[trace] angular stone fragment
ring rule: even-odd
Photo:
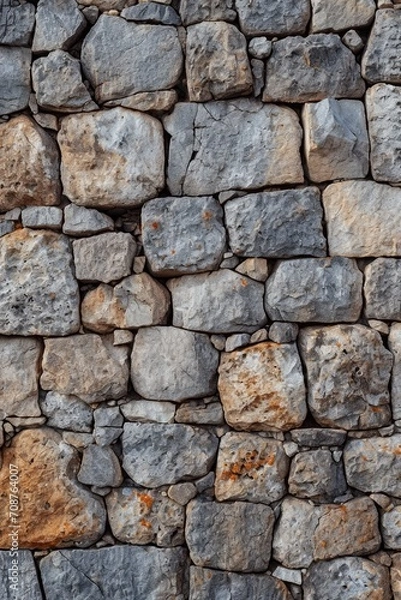
[[[39,0],[36,12],[36,24],[32,48],[33,52],[37,53],[48,52],[57,49],[66,50],[76,42],[85,29],[86,25],[86,20],[79,8],[76,0]]]
[[[300,498],[309,498],[316,502],[332,502],[335,498],[340,496],[345,493],[347,489],[347,485],[344,475],[342,463],[334,460],[331,452],[327,449],[320,448],[316,450],[301,452],[292,459],[288,482],[290,494]]]
[[[107,231],[113,231],[114,227],[114,222],[112,218],[94,209],[90,209],[72,204],[68,204],[64,210],[64,216],[63,233],[76,237],[83,237]]]
[[[306,417],[305,386],[300,359],[295,344],[278,345],[272,342],[266,342],[222,355],[219,371],[220,375],[218,386],[226,420],[233,429],[249,431],[285,431],[301,425]]]
[[[305,134],[304,145],[308,172],[311,180],[315,182],[321,182],[336,179],[364,178],[367,174],[369,169],[369,143],[366,125],[366,118],[363,102],[355,100],[336,100],[332,98],[327,98],[317,103],[306,103],[303,110],[303,122]]]
[[[178,402],[190,398],[209,396],[216,392],[216,382],[219,353],[213,346],[206,335],[182,330],[174,327],[152,327],[139,330],[135,339],[132,356],[132,368],[131,375],[134,388],[143,397],[153,400],[171,400]]]
[[[198,0],[197,2],[193,2],[193,0],[181,0],[180,5],[180,13],[182,21],[185,26],[204,21],[223,21],[230,22],[236,20],[236,13],[234,9],[234,0]]]
[[[19,467],[20,511],[18,518],[18,540],[20,548],[46,549],[69,546],[76,544],[86,547],[97,541],[103,535],[106,519],[106,513],[102,501],[79,485],[76,478],[79,462],[78,452],[63,441],[59,434],[48,428],[37,428],[23,431],[13,438],[10,447],[3,449],[0,476],[0,509],[2,525],[0,529],[0,548],[10,548],[9,505],[9,481],[11,464]]]
[[[390,186],[370,181],[347,181],[329,185],[323,193],[323,201],[327,224],[330,256],[366,257],[389,256],[401,256],[401,190]]]
[[[282,344],[283,343],[288,343],[295,342],[298,336],[299,330],[299,326],[293,323],[277,322],[273,322],[269,328],[268,336],[271,341]]]
[[[278,441],[264,438],[254,434],[229,432],[225,434],[221,440],[217,462],[215,489],[216,499],[220,501],[229,500],[244,500],[268,504],[277,501],[286,494],[286,479],[290,462],[284,451],[282,443]]]
[[[376,319],[393,320],[401,321],[401,261],[390,258],[378,258],[368,265],[365,269],[365,279],[364,292],[366,304],[365,311],[366,318]]]
[[[48,207],[38,206],[40,207],[27,207],[22,210],[22,223],[23,227],[35,229],[45,229],[60,230],[62,225],[63,217],[63,212],[61,208],[52,206]]]
[[[393,360],[391,353],[384,347],[380,333],[362,325],[335,325],[327,327],[309,327],[301,330],[299,338],[301,356],[305,364],[308,387],[308,406],[315,420],[321,425],[327,427],[340,427],[348,430],[378,428],[389,424],[391,416],[388,387]]]
[[[401,553],[393,553],[391,559],[392,557],[392,563],[390,571],[391,584],[391,588],[393,595],[394,600],[400,600],[401,596]]]
[[[401,324],[395,322],[391,327],[388,340],[389,348],[394,357],[394,364],[392,372],[391,385],[391,402],[393,419],[397,420],[401,419]]]
[[[73,115],[63,118],[58,138],[62,156],[61,175],[65,193],[72,202],[83,206],[108,208],[123,207],[134,207],[155,196],[164,186],[164,149],[163,132],[160,122],[151,116],[118,107],[110,110],[87,114]]]
[[[364,95],[365,85],[360,75],[359,67],[353,54],[347,47],[343,45],[338,35],[332,34],[314,34],[304,38],[299,36],[293,37],[288,37],[273,43],[273,51],[267,62],[266,69],[266,85],[263,95],[263,102],[287,102],[294,103],[318,101],[326,97],[343,98],[358,98]]]
[[[178,103],[172,114],[163,119],[165,128],[171,136],[168,167],[168,186],[172,194],[198,196],[204,194],[212,194],[231,189],[252,189],[266,186],[303,182],[303,172],[300,158],[301,130],[296,113],[288,108],[268,105],[249,99],[241,99],[228,102],[221,101],[204,104]]]
[[[189,423],[203,425],[220,425],[224,424],[224,417],[221,403],[218,401],[212,401],[207,403],[203,400],[191,400],[193,401],[186,402],[180,405],[177,409],[175,416],[175,421],[179,423]]]
[[[369,37],[365,52],[362,61],[362,71],[363,77],[371,83],[376,83],[385,82],[397,84],[401,84],[401,66],[399,60],[399,54],[401,50],[401,15],[400,11],[389,8],[377,11],[375,21]]]
[[[347,442],[344,452],[344,463],[348,485],[365,492],[380,492],[401,498],[401,483],[399,475],[401,460],[401,435],[397,434],[387,438],[376,437],[361,439],[352,439]]]
[[[314,258],[296,259],[285,261],[280,261],[266,283],[265,307],[270,319],[279,321],[312,322],[326,322],[330,323],[339,321],[352,322],[358,320],[362,307],[362,290],[363,276],[355,260],[339,257],[318,259]]]
[[[176,90],[167,90],[163,91],[157,91],[141,92],[119,99],[108,101],[103,105],[107,107],[112,106],[120,106],[144,112],[151,112],[155,113],[168,112],[172,109],[174,105],[178,100],[178,96]]]
[[[324,428],[305,428],[297,430],[291,430],[291,439],[295,442],[303,446],[313,447],[326,446],[342,446],[346,440],[346,432],[341,430]]]
[[[99,235],[73,241],[73,251],[76,275],[77,279],[90,282],[100,281],[106,283],[119,280],[131,273],[132,265],[136,250],[136,244],[133,237],[128,233],[119,232],[117,233],[104,233]]]
[[[0,103],[0,116],[7,115],[16,111],[22,110],[28,106],[30,91],[30,74],[31,50],[24,48],[16,48],[4,46],[0,46],[0,76],[2,84]]]
[[[383,512],[381,519],[381,524],[384,547],[393,550],[401,551],[401,506],[397,506],[387,511]]]
[[[133,6],[129,6],[123,9],[120,16],[129,21],[142,22],[167,25],[173,25],[178,26],[181,22],[179,17],[175,10],[170,6],[165,5],[154,2],[146,2]]]
[[[273,36],[277,35],[281,36],[292,35],[305,32],[310,16],[310,3],[306,0],[270,0],[268,3],[263,0],[254,0],[252,3],[247,0],[235,0],[235,6],[238,13],[241,30],[247,35],[266,35]]]
[[[271,508],[265,505],[242,502],[226,503],[219,503],[201,499],[195,499],[189,503],[187,509],[186,532],[186,540],[193,563],[197,566],[244,572],[256,572],[265,571],[269,565],[274,521],[274,514]],[[246,531],[246,543],[238,543],[242,538],[242,531]]]
[[[172,276],[216,269],[221,261],[225,247],[226,235],[222,218],[223,212],[219,203],[212,197],[195,198],[185,197],[178,198],[157,198],[146,203],[142,210],[142,230],[144,251],[152,272],[158,276]]]
[[[374,0],[312,0],[312,15],[311,32],[328,31],[340,31],[367,26],[374,18],[376,8],[376,4]]]
[[[3,600],[12,600],[16,597],[15,594],[16,589],[21,599],[28,598],[31,600],[43,600],[43,598],[37,575],[34,559],[30,551],[22,550],[16,551],[12,550],[0,551],[0,595]]]
[[[326,242],[324,237],[322,224],[323,212],[320,202],[320,194],[318,188],[308,187],[297,189],[263,192],[248,195],[228,201],[224,206],[226,222],[229,235],[229,242],[231,250],[238,256],[280,258],[285,258],[299,255],[326,256]]]
[[[216,436],[204,429],[180,424],[134,423],[125,423],[122,440],[123,448],[123,468],[135,483],[145,487],[153,488],[163,485],[170,485],[182,480],[195,479],[207,474],[212,467],[218,447],[218,440]]]
[[[107,496],[106,501],[111,530],[116,539],[124,543],[143,545],[152,543],[162,547],[184,545],[184,537],[185,508],[167,497],[162,495],[160,491],[131,487],[124,487],[113,491]]]
[[[45,349],[43,357],[43,372],[41,378],[41,387],[46,390],[51,390],[68,395],[76,395],[87,403],[98,402],[109,399],[118,399],[126,394],[128,381],[128,350],[126,346],[113,346],[111,339],[93,334],[84,334],[63,338],[45,339]]]
[[[222,269],[215,272],[205,274],[185,276],[168,281],[168,287],[172,295],[173,311],[173,325],[187,329],[214,333],[249,332],[255,332],[267,322],[263,307],[263,300],[264,288],[262,284],[232,271],[227,269]]]
[[[47,417],[47,426],[67,430],[71,430],[75,432],[91,432],[92,428],[93,414],[91,409],[88,405],[78,398],[74,396],[68,396],[54,392],[48,392],[45,397],[40,403],[41,412]]]
[[[177,84],[182,71],[183,57],[176,27],[133,23],[119,17],[102,15],[85,38],[82,48],[81,60],[84,72],[95,90],[96,99],[102,103],[108,100],[124,97],[139,92],[171,89]]]
[[[77,477],[80,482],[87,485],[95,485],[99,487],[105,487],[109,486],[114,487],[121,485],[123,477],[119,461],[113,450],[110,446],[101,447],[95,444],[91,444],[86,447],[83,452],[81,465]]]
[[[126,403],[121,405],[121,411],[127,421],[149,422],[170,423],[174,421],[175,409],[175,404],[170,402],[166,402],[143,400],[131,400]]]
[[[0,44],[14,46],[28,46],[35,23],[35,8],[33,4],[21,2],[21,0],[15,2],[11,0],[3,0],[0,9]]]

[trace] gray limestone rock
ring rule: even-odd
[[[376,9],[376,4],[374,0],[312,0],[312,15],[311,32],[328,31],[340,31],[367,26],[373,20]]]
[[[299,430],[293,429],[291,432],[291,439],[295,442],[302,446],[310,447],[331,446],[342,446],[346,440],[346,432],[341,430],[325,428],[304,428]]]
[[[368,265],[365,269],[365,277],[364,292],[366,304],[365,309],[365,314],[368,319],[401,320],[401,261],[390,258],[378,258]]]
[[[168,497],[172,499],[176,502],[182,506],[185,506],[189,501],[195,497],[197,493],[197,489],[196,485],[191,482],[184,482],[186,483],[181,483],[170,486],[168,490]]]
[[[222,406],[219,401],[212,401],[207,403],[203,400],[191,400],[193,401],[186,402],[180,405],[177,409],[175,416],[175,421],[179,423],[189,423],[201,425],[220,425],[224,424],[224,420]]]
[[[312,187],[287,190],[251,194],[228,201],[224,205],[226,224],[228,231],[230,248],[238,256],[254,257],[285,258],[299,255],[326,256],[326,243],[323,233],[323,211],[320,201],[319,189]]]
[[[153,488],[163,485],[171,485],[183,480],[189,480],[204,476],[209,472],[213,465],[218,447],[218,440],[215,435],[202,428],[178,424],[138,423],[125,423],[122,440],[123,450],[123,468],[135,483],[146,487]]]
[[[175,404],[170,402],[153,401],[145,400],[131,400],[126,403],[121,405],[121,411],[127,421],[149,422],[170,423],[174,421],[175,409]]]
[[[381,525],[384,547],[387,549],[401,551],[401,506],[399,505],[391,509],[383,512],[381,519]]]
[[[121,11],[121,16],[128,21],[143,22],[148,23],[168,25],[178,26],[181,22],[178,14],[171,6],[160,4],[156,2],[147,2],[136,5],[128,6]]]
[[[264,59],[269,57],[272,51],[272,42],[264,36],[260,37],[255,37],[251,39],[248,45],[248,50],[250,55],[258,59]]]
[[[31,52],[28,48],[16,48],[5,46],[0,46],[0,78],[2,85],[0,104],[0,116],[5,115],[22,110],[28,106],[30,93],[30,74]]]
[[[308,406],[315,420],[321,425],[327,427],[340,427],[348,430],[359,429],[372,429],[388,425],[391,419],[388,388],[393,360],[391,353],[385,348],[379,333],[362,325],[335,325],[327,327],[311,327],[301,330],[299,338],[301,356],[305,364],[308,389]]]
[[[43,600],[42,594],[36,570],[34,558],[29,550],[14,550],[0,551],[0,595],[3,600],[15,600],[17,597],[22,600]]]
[[[125,4],[128,4],[127,0],[80,0],[80,5],[86,7],[93,7],[100,11],[104,12],[112,10],[120,11],[124,8]],[[135,4],[136,0],[134,0]],[[132,3],[132,1],[129,2]]]
[[[33,4],[24,2],[20,0],[16,2],[12,0],[3,0],[0,7],[0,44],[12,46],[28,46],[30,41],[35,23],[35,8]]]
[[[108,283],[112,281],[116,281],[131,274],[133,259],[136,252],[136,244],[132,235],[128,233],[119,232],[117,233],[105,233],[87,238],[72,241],[76,276],[78,280],[93,282],[98,281]]]
[[[93,414],[91,408],[81,400],[75,396],[69,396],[52,391],[47,393],[45,397],[40,402],[41,413],[47,417],[47,426],[66,430],[71,430],[77,432],[92,432]]]
[[[234,9],[234,0],[198,0],[197,2],[193,2],[193,0],[181,0],[180,5],[180,12],[182,21],[185,26],[204,21],[223,21],[230,22],[236,20],[236,13]]]
[[[241,30],[247,35],[257,35],[282,36],[293,35],[299,33],[304,33],[307,27],[310,16],[310,5],[308,0],[272,0],[268,3],[263,0],[254,0],[252,3],[247,0],[235,0],[235,6],[238,13]]]
[[[173,325],[187,329],[212,333],[254,332],[266,323],[266,317],[263,306],[264,285],[225,268],[215,272],[204,274],[183,276],[169,281],[168,286],[172,296],[173,312]]]
[[[355,260],[339,257],[332,258],[305,258],[280,261],[266,283],[265,308],[270,319],[279,321],[312,322],[333,323],[340,321],[353,322],[358,320],[362,307],[362,290],[363,276]]]
[[[183,59],[181,46],[176,27],[133,23],[117,16],[102,15],[98,20],[84,40],[81,57],[82,65],[85,74],[95,90],[96,99],[102,103],[106,101],[131,95],[139,92],[171,89],[177,84],[182,71]]]
[[[45,229],[60,230],[62,225],[63,217],[63,211],[58,207],[28,207],[22,210],[22,221],[23,227],[28,227],[32,229]]]
[[[391,385],[391,402],[393,419],[397,420],[401,419],[401,324],[395,322],[391,327],[388,340],[389,348],[394,357],[394,364],[392,372]]]
[[[303,173],[299,150],[301,142],[301,130],[296,112],[289,108],[263,104],[250,99],[213,102],[204,104],[178,103],[171,114],[163,119],[165,128],[171,136],[168,167],[168,186],[172,194],[198,196],[204,194],[213,194],[224,190],[239,189],[253,189],[268,185],[298,183],[303,183]]]
[[[344,475],[342,463],[334,460],[331,452],[327,449],[320,448],[315,450],[301,452],[292,459],[288,482],[288,488],[290,494],[299,498],[309,498],[316,502],[333,502],[335,498],[340,496],[345,493],[347,489],[347,484]]]
[[[266,69],[266,85],[263,95],[263,102],[287,102],[294,103],[318,101],[326,97],[343,98],[358,98],[364,95],[365,85],[360,75],[359,67],[353,54],[347,47],[343,45],[339,36],[335,34],[314,34],[305,38],[298,36],[285,38],[273,43],[273,51],[267,62]]]
[[[190,502],[187,508],[187,514],[185,534],[187,543],[192,561],[196,566],[244,572],[258,572],[267,570],[270,558],[273,528],[274,524],[274,514],[271,508],[263,504],[256,504],[243,502],[223,503],[214,502],[203,499],[195,499]],[[246,530],[246,541],[238,543],[241,538]]]
[[[85,29],[86,25],[86,20],[79,8],[76,0],[39,0],[36,11],[36,24],[32,47],[33,52],[38,53],[43,53],[57,49],[67,50],[71,46],[77,41]]]
[[[123,476],[118,458],[110,446],[106,446],[102,447],[95,444],[91,444],[86,447],[83,452],[81,465],[77,477],[80,482],[87,485],[95,485],[99,487],[105,487],[109,486],[114,487],[120,486],[123,480]]]
[[[299,331],[299,327],[296,323],[273,322],[269,328],[268,338],[274,342],[282,344],[285,343],[290,343],[296,341]]]
[[[121,414],[118,406],[109,406],[101,405],[96,408],[94,412],[95,426],[103,426],[107,427],[109,426],[118,427],[123,425],[123,415]]]
[[[173,276],[211,270],[218,268],[225,248],[226,236],[222,218],[223,212],[219,203],[213,197],[203,197],[197,198],[181,197],[179,198],[157,198],[146,203],[142,210],[142,230],[144,249],[151,271],[158,276]]]
[[[64,210],[64,216],[63,233],[76,237],[84,237],[109,231],[113,231],[114,227],[114,222],[112,218],[94,209],[90,209],[72,204],[68,204]]]
[[[362,61],[362,73],[365,79],[371,83],[376,83],[385,82],[397,84],[401,84],[401,66],[399,62],[399,54],[401,50],[401,12],[392,8],[387,8],[382,10],[377,10],[375,21],[369,37],[365,52]]]
[[[171,400],[177,402],[190,398],[202,397],[212,395],[216,390],[217,369],[219,357],[219,353],[212,345],[208,337],[204,334],[187,331],[173,327],[152,327],[138,330],[135,340],[132,355],[132,366],[131,375],[134,388],[140,395],[151,400]]]

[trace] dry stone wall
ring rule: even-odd
[[[1,0],[0,13],[0,599],[45,600],[401,600],[401,0],[85,0]]]

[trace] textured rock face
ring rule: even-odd
[[[304,33],[308,23],[310,15],[310,6],[307,0],[287,0],[281,1],[277,0],[267,3],[262,0],[257,0],[250,2],[247,0],[235,0],[235,6],[237,10],[242,31],[248,35],[267,35],[272,36],[277,35],[281,36],[292,35],[299,33]]]
[[[102,447],[96,444],[90,444],[84,449],[80,469],[77,476],[79,482],[89,485],[100,487],[116,487],[122,484],[123,477],[119,461],[111,446]]]
[[[34,560],[31,552],[24,550],[20,550],[16,555],[11,551],[0,551],[0,571],[1,575],[0,582],[0,591],[1,597],[5,600],[13,600],[15,588],[11,588],[14,582],[12,578],[18,579],[18,592],[21,598],[30,598],[33,600],[43,600],[41,590],[38,579]]]
[[[264,342],[250,347],[222,355],[219,371],[220,375],[218,385],[226,420],[233,429],[249,431],[284,431],[301,425],[306,417],[305,388],[300,359],[295,344],[280,345],[272,342]]]
[[[401,67],[397,59],[401,48],[401,12],[390,9],[377,10],[374,26],[373,26],[362,62],[362,72],[364,77],[371,83],[387,82],[397,84],[401,84]]]
[[[188,25],[203,21],[220,21],[220,20],[229,22],[234,21],[236,17],[236,13],[234,9],[234,0],[199,0],[195,3],[191,0],[181,0],[180,5],[180,13],[183,24]]]
[[[28,104],[30,91],[30,72],[31,50],[23,48],[15,48],[4,46],[0,46],[0,74],[2,82],[2,93],[0,101],[0,115],[7,115],[16,111],[26,108]]]
[[[76,275],[77,279],[90,282],[100,281],[107,283],[121,279],[131,273],[132,265],[136,250],[136,244],[132,236],[127,233],[119,232],[117,233],[105,233],[87,238],[73,241],[73,252]]]
[[[47,426],[68,430],[72,430],[76,432],[91,432],[92,428],[93,414],[91,408],[81,400],[74,396],[68,396],[54,392],[48,392],[46,396],[40,403],[41,412],[47,417]]]
[[[366,300],[365,314],[369,318],[391,320],[401,320],[401,261],[389,258],[380,258],[367,265],[365,272],[365,278],[364,293]]]
[[[381,521],[383,538],[384,545],[387,549],[396,550],[401,550],[401,506],[397,506],[383,513]]]
[[[69,116],[63,119],[58,139],[62,156],[61,175],[65,193],[72,202],[83,206],[108,208],[137,206],[156,195],[164,187],[164,150],[163,133],[160,123],[154,118],[144,114],[117,107],[107,111]]]
[[[63,233],[76,237],[84,237],[107,231],[112,231],[114,228],[114,221],[106,215],[94,209],[90,209],[72,204],[68,204],[64,210],[64,214]]]
[[[331,452],[327,449],[317,449],[315,450],[305,451],[295,455],[291,463],[291,467],[288,480],[289,492],[292,495],[301,498],[309,498],[316,502],[332,502],[335,498],[340,496],[345,493],[347,489],[347,485],[344,474],[342,463],[335,461]]]
[[[34,52],[46,52],[57,49],[67,50],[74,43],[75,43],[85,29],[86,25],[86,21],[83,15],[79,10],[76,0],[39,0],[36,15],[36,25],[32,48]]]
[[[28,46],[35,23],[35,7],[31,4],[25,4],[19,0],[13,4],[10,0],[4,0],[0,9],[0,45]]]
[[[311,28],[312,32],[325,31],[339,31],[366,26],[373,20],[376,8],[374,0],[312,0],[312,17]]]
[[[393,419],[401,419],[401,324],[395,323],[391,326],[389,338],[388,337],[389,348],[394,356],[394,364],[392,372],[391,387],[391,400]]]

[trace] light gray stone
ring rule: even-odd
[[[134,336],[133,332],[128,330],[122,329],[117,329],[113,331],[113,345],[117,346],[119,345],[130,344],[133,342]]]
[[[283,343],[288,343],[295,342],[298,336],[299,330],[298,325],[294,323],[274,322],[269,328],[268,336],[271,341],[282,344]]]
[[[346,32],[342,37],[342,41],[354,54],[358,54],[364,47],[364,41],[360,36],[355,30],[351,29]]]
[[[5,46],[0,46],[0,78],[2,82],[2,89],[0,103],[0,116],[7,115],[16,111],[22,110],[28,106],[30,91],[30,74],[31,52],[28,48],[16,48]]]
[[[249,345],[250,341],[250,334],[234,334],[228,337],[226,341],[225,350],[226,352],[230,352],[238,348],[243,347]]]
[[[92,432],[93,413],[91,409],[88,405],[78,398],[74,396],[69,396],[55,392],[48,392],[45,397],[40,402],[41,411],[47,418],[47,426],[67,430],[71,430],[77,432]]]
[[[252,56],[258,59],[264,59],[269,57],[272,51],[272,42],[262,35],[261,37],[255,37],[251,39],[248,45],[248,50],[251,55]]]
[[[226,503],[219,503],[201,499],[195,499],[190,502],[187,508],[187,515],[185,535],[192,561],[197,566],[244,572],[258,572],[267,570],[270,558],[273,528],[274,524],[274,514],[271,508],[265,505],[242,502]],[[247,532],[246,543],[238,543],[243,531]]]
[[[125,7],[122,11],[120,16],[128,21],[143,22],[148,23],[179,26],[181,22],[179,17],[175,10],[171,6],[160,4],[157,2],[145,2],[137,5]]]
[[[333,502],[335,498],[340,496],[346,492],[347,488],[347,484],[344,475],[343,467],[341,462],[336,462],[328,449],[318,449],[299,453],[292,459],[288,481],[289,491],[290,494],[299,498],[309,498],[316,502]]]
[[[263,95],[263,102],[286,102],[295,103],[319,101],[326,97],[343,98],[359,98],[363,96],[365,89],[365,85],[360,75],[360,69],[353,54],[347,47],[343,45],[339,36],[335,34],[314,34],[304,38],[298,36],[285,38],[273,43],[273,51],[267,62],[266,69],[266,85]]]
[[[189,481],[185,483],[181,483],[170,486],[167,493],[170,498],[179,504],[185,506],[189,501],[195,497],[197,493],[197,489],[195,485]]]
[[[364,27],[370,24],[374,17],[376,8],[376,4],[374,0],[312,0],[312,15],[311,32],[328,31],[340,31],[355,28]]]
[[[384,546],[386,549],[401,551],[401,506],[398,505],[389,510],[383,512],[381,519],[381,526]]]
[[[355,260],[339,257],[318,259],[314,258],[305,258],[280,261],[266,283],[265,308],[270,319],[279,321],[312,322],[322,322],[331,323],[340,321],[353,322],[358,320],[362,307],[362,290],[363,276]]]
[[[139,329],[135,339],[132,356],[132,366],[131,375],[134,388],[141,396],[151,400],[171,400],[178,402],[190,398],[203,397],[213,394],[216,390],[217,369],[219,357],[218,351],[214,348],[206,335],[187,331],[173,327],[156,327]]]
[[[263,300],[264,288],[262,284],[232,271],[225,269],[210,273],[185,276],[171,280],[167,284],[172,296],[173,312],[173,325],[181,328],[214,333],[254,332],[265,324],[267,319],[263,307]]]
[[[388,388],[393,360],[391,353],[385,348],[379,333],[362,325],[335,325],[327,327],[309,327],[301,330],[299,337],[300,353],[305,364],[308,390],[308,406],[315,420],[324,427],[339,427],[349,430],[372,429],[388,425],[391,419]]]
[[[118,406],[109,406],[101,405],[96,408],[94,412],[95,426],[110,426],[117,427],[123,425],[123,417],[120,411]]]
[[[22,210],[22,223],[24,227],[28,227],[32,229],[39,229],[43,228],[45,229],[60,230],[62,225],[63,213],[61,209],[57,207],[28,207]]]
[[[180,12],[183,23],[185,26],[204,21],[223,21],[230,22],[236,20],[236,13],[234,9],[234,0],[198,0],[197,2],[193,2],[193,0],[181,0],[180,5]]]
[[[263,0],[254,0],[252,3],[247,0],[235,0],[235,6],[238,13],[241,30],[247,35],[267,35],[272,36],[277,35],[281,36],[292,35],[305,32],[310,16],[310,3],[306,0],[272,0],[267,3]]]
[[[76,0],[39,0],[36,10],[36,24],[32,47],[33,52],[37,53],[48,52],[57,49],[67,50],[71,46],[77,41],[85,29],[86,25],[86,20],[79,8]]]
[[[389,348],[394,357],[394,364],[392,372],[391,385],[391,402],[393,419],[396,420],[401,419],[401,324],[396,323],[391,326],[388,342]]]
[[[107,447],[116,442],[121,435],[123,431],[123,427],[106,427],[96,426],[94,430],[94,441],[98,446],[103,447]]]
[[[15,2],[11,0],[3,0],[0,9],[0,44],[14,46],[28,46],[30,41],[35,22],[35,8],[33,4],[29,3],[24,3],[19,0]]]
[[[29,550],[14,550],[0,551],[0,595],[3,600],[14,600],[17,596],[22,600],[43,600],[42,594],[36,570],[34,558]],[[0,11],[0,19],[2,15]]]
[[[136,252],[136,244],[133,237],[128,233],[119,232],[117,233],[105,233],[87,238],[72,241],[76,275],[77,279],[90,282],[100,281],[106,283],[119,280],[131,273],[133,259]]]
[[[203,400],[191,400],[193,401],[182,403],[177,409],[175,416],[175,421],[179,423],[189,423],[201,425],[220,425],[224,424],[224,420],[222,406],[219,401],[212,401],[207,403]]]
[[[298,189],[263,192],[248,195],[228,201],[224,206],[226,221],[231,249],[237,256],[280,258],[302,255],[321,256],[326,256],[326,243],[323,233],[323,211],[320,202],[319,189],[312,187]]]
[[[146,203],[142,210],[142,230],[144,249],[151,271],[158,276],[170,276],[186,274],[216,269],[220,265],[225,247],[226,237],[222,216],[223,212],[219,203],[213,197],[202,197],[198,198],[183,197],[179,198],[157,198]]]
[[[168,186],[172,194],[197,196],[235,189],[251,189],[278,184],[303,183],[303,172],[300,158],[301,130],[296,113],[289,108],[263,104],[250,99],[214,102],[204,104],[178,103],[171,114],[163,119],[165,128],[171,136],[168,167]]]
[[[123,468],[136,484],[146,487],[153,488],[163,485],[171,485],[183,480],[195,479],[206,475],[213,466],[219,441],[215,435],[202,428],[178,424],[138,423],[125,423],[122,440],[123,450]]]
[[[175,408],[175,404],[170,402],[153,401],[145,400],[131,400],[126,403],[121,405],[121,411],[127,421],[170,423],[174,422]]]
[[[370,34],[364,55],[362,59],[362,73],[365,79],[372,83],[376,83],[385,82],[397,84],[401,84],[401,67],[398,59],[401,48],[401,11],[390,8],[377,11],[374,24]]]
[[[365,309],[365,314],[367,318],[390,320],[401,320],[401,261],[390,258],[378,258],[368,265],[365,269],[365,277],[364,292],[366,304]]]
[[[80,468],[77,477],[80,482],[87,485],[95,485],[99,487],[105,487],[107,486],[116,487],[122,484],[123,477],[119,461],[113,450],[110,446],[101,447],[95,444],[91,444],[84,449]]]
[[[90,209],[72,204],[68,204],[64,210],[64,216],[63,233],[76,237],[83,237],[114,230],[114,222],[112,218],[94,209]]]
[[[171,89],[177,84],[182,71],[183,59],[181,46],[176,27],[133,23],[117,16],[102,15],[85,38],[82,48],[81,60],[84,73],[94,88],[97,101],[101,102],[130,95],[139,92]]]

